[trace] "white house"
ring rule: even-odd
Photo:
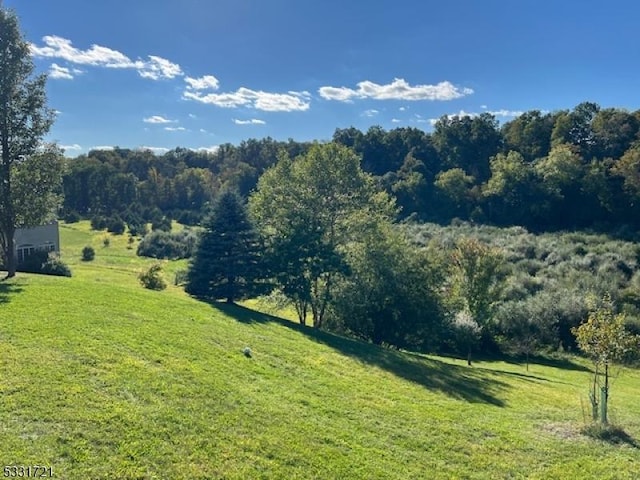
[[[39,250],[60,253],[60,244],[58,222],[55,221],[47,224],[30,228],[17,229],[15,233],[15,241],[16,249],[14,253],[16,255],[18,263],[22,263],[27,256]]]

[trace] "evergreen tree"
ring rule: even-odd
[[[202,235],[194,258],[189,268],[186,290],[189,294],[214,300],[225,297],[227,303],[259,293],[261,284],[260,257],[260,248],[257,234],[249,219],[241,197],[236,193],[227,191],[221,194],[215,203]]]

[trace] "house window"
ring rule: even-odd
[[[55,244],[49,242],[49,243],[44,244],[39,247],[38,250],[40,250],[48,252],[55,252],[56,248],[55,249]]]
[[[17,249],[17,259],[19,264],[24,262],[24,261],[27,257],[35,252],[35,246],[31,245],[20,245]]]

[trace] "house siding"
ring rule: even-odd
[[[14,254],[17,258],[19,262],[24,258],[25,253],[28,254],[38,250],[52,251],[58,253],[60,252],[60,243],[58,223],[59,222],[55,221],[47,224],[30,228],[17,229],[15,233],[15,249]]]

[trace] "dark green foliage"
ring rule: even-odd
[[[62,262],[57,254],[51,253],[44,251],[37,251],[25,258],[25,259],[22,263],[18,264],[18,271],[25,272],[43,274],[48,275],[72,277],[71,269],[63,262]]]
[[[89,246],[85,246],[82,250],[82,260],[85,261],[90,261],[94,260],[95,256],[95,251],[93,247]]]
[[[107,231],[116,235],[121,235],[126,231],[126,226],[123,220],[119,216],[115,216],[107,219]]]
[[[40,273],[48,275],[60,276],[71,277],[72,273],[69,267],[56,255],[49,254],[47,261],[43,264]]]
[[[142,256],[160,259],[180,259],[192,257],[196,250],[198,239],[196,233],[186,229],[175,233],[160,231],[155,231],[145,236],[139,244],[137,250],[137,255]]]
[[[257,189],[250,198],[251,212],[266,241],[266,255],[279,288],[293,301],[301,323],[305,324],[308,311],[312,314],[314,327],[321,327],[332,295],[332,290],[337,281],[349,271],[344,249],[382,220],[388,221],[396,211],[391,199],[377,187],[373,178],[361,169],[359,156],[339,143],[315,144],[307,154],[293,161],[285,156],[261,177]]]
[[[229,303],[259,293],[264,286],[261,280],[264,275],[260,262],[260,246],[257,234],[247,215],[246,208],[240,196],[234,192],[228,191],[221,194],[214,205],[210,217],[206,222],[194,257],[190,265],[185,291],[195,296],[215,300],[223,298]]]
[[[152,231],[157,231],[170,232],[172,228],[171,218],[164,216],[163,217],[154,219],[151,226]]]
[[[138,277],[139,281],[145,288],[153,290],[164,290],[167,285],[162,275],[162,267],[160,263],[155,263],[145,271],[141,272]]]
[[[174,285],[179,286],[183,285],[187,282],[188,278],[188,270],[186,269],[180,269],[175,272],[174,279]]]
[[[107,220],[108,219],[103,216],[99,215],[96,215],[91,218],[91,228],[94,230],[103,230],[107,228]]]
[[[447,223],[457,218],[500,225],[521,225],[533,231],[581,228],[616,231],[625,224],[630,232],[640,228],[640,178],[638,174],[640,114],[616,108],[602,109],[594,103],[585,102],[570,110],[542,114],[534,109],[501,126],[492,115],[442,117],[431,134],[415,128],[398,128],[388,131],[376,125],[363,132],[353,127],[336,130],[333,137],[335,143],[349,148],[362,158],[361,169],[376,176],[379,185],[396,198],[401,217]],[[127,224],[153,223],[155,228],[168,229],[168,217],[187,225],[199,225],[213,198],[222,188],[237,189],[243,197],[255,189],[262,174],[276,163],[282,151],[292,159],[310,152],[312,144],[291,141],[279,142],[267,138],[243,141],[238,145],[223,144],[215,153],[196,152],[179,147],[159,157],[150,152],[117,148],[112,151],[93,151],[69,161],[64,180],[65,210],[109,216],[119,213]],[[139,218],[130,218],[128,211],[134,212]]]
[[[436,291],[439,280],[437,273],[426,254],[409,245],[403,237],[392,227],[382,224],[376,233],[370,232],[366,241],[350,245],[347,256],[350,274],[337,282],[333,296],[330,319],[327,327],[341,330],[376,344],[385,344],[400,347],[426,350],[435,346],[442,329],[442,313]]]
[[[127,224],[129,230],[129,234],[132,236],[144,237],[148,233],[148,229],[146,223],[140,222],[132,222]]]
[[[79,215],[76,211],[72,210],[65,213],[62,218],[65,222],[66,223],[70,224],[79,222],[81,219],[80,215]]]
[[[42,140],[50,129],[55,117],[54,111],[47,107],[46,90],[46,74],[34,76],[35,65],[31,53],[29,44],[22,34],[16,14],[0,5],[0,257],[7,269],[7,278],[15,276],[17,266],[14,254],[16,228],[23,226],[35,226],[54,215],[60,202],[59,189],[62,177],[62,151],[53,145],[43,147]]]

